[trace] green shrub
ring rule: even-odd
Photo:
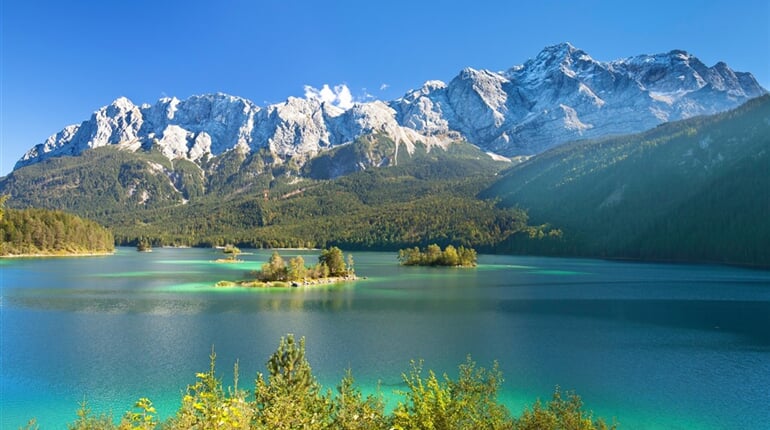
[[[606,424],[603,419],[594,419],[592,412],[585,412],[580,397],[570,391],[563,396],[558,386],[551,401],[544,406],[539,400],[519,418],[512,418],[506,407],[498,402],[497,397],[503,378],[496,362],[489,370],[476,365],[470,357],[459,367],[458,378],[454,380],[445,374],[439,378],[431,369],[424,375],[422,362],[412,362],[410,371],[402,376],[407,389],[400,393],[403,397],[390,415],[385,414],[382,394],[362,396],[349,369],[333,394],[331,390],[324,391],[313,375],[305,353],[305,338],[297,340],[290,334],[281,338],[278,348],[267,361],[268,375],[257,375],[253,397],[239,386],[239,364],[234,363],[234,385],[225,389],[216,372],[216,355],[212,349],[209,371],[196,374],[196,381],[185,390],[180,406],[175,415],[164,422],[159,422],[155,408],[149,399],[141,397],[116,427],[110,415],[94,416],[86,401],[82,402],[77,412],[77,420],[68,426],[68,430],[184,430],[188,429],[209,430],[249,429],[264,430],[375,430],[379,429],[414,430],[453,430],[474,429],[507,430],[614,430],[618,426]],[[37,428],[33,419],[25,429],[32,430]]]

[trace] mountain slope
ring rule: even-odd
[[[643,131],[664,122],[727,110],[766,92],[750,74],[733,71],[722,62],[708,68],[690,53],[677,50],[664,54],[638,56],[605,63],[594,60],[585,52],[566,43],[544,48],[535,58],[501,73],[466,68],[448,84],[434,81],[390,104],[399,112],[400,123],[426,134],[458,131],[468,140],[487,150],[508,156],[534,154],[571,140]]]
[[[104,147],[87,151],[76,157],[56,157],[16,170],[0,181],[0,191],[13,197],[9,203],[17,207],[42,207],[71,211],[83,216],[92,217],[114,212],[138,210],[180,204],[203,195],[205,188],[200,168],[189,161],[179,160],[172,162],[157,152],[130,152],[111,147]]]
[[[490,176],[510,164],[492,158],[477,148],[464,142],[450,143],[442,150],[418,143],[411,147],[411,153],[404,150],[385,134],[361,136],[351,143],[332,149],[312,158],[303,165],[294,162],[276,163],[275,156],[267,150],[252,152],[234,149],[198,164],[185,158],[169,160],[157,146],[148,151],[130,151],[119,145],[110,145],[87,150],[78,156],[55,157],[17,169],[0,180],[0,194],[10,194],[14,207],[43,207],[68,210],[84,216],[104,216],[111,213],[140,211],[186,204],[205,199],[220,201],[246,196],[280,195],[313,183],[315,179],[331,179],[373,167],[390,166],[413,170],[413,174],[427,180],[443,178],[448,175],[455,178],[471,177],[482,172]]]
[[[583,51],[566,43],[545,48],[534,58],[503,72],[466,68],[448,83],[432,81],[394,101],[357,103],[347,110],[313,99],[290,98],[283,103],[261,107],[246,99],[223,94],[193,96],[185,100],[163,98],[153,105],[136,106],[126,98],[120,98],[95,112],[88,121],[67,127],[29,150],[16,165],[17,169],[53,157],[82,154],[87,149],[116,145],[130,151],[156,150],[170,160],[185,159],[200,165],[233,151],[249,155],[262,151],[270,154],[274,165],[291,164],[301,167],[310,159],[328,150],[345,145],[364,135],[386,134],[405,152],[411,152],[416,144],[443,148],[452,141],[464,139],[486,150],[507,156],[530,155],[571,140],[642,131],[664,122],[727,110],[766,92],[749,73],[735,72],[722,62],[708,68],[694,56],[683,51],[633,57],[609,62],[596,61]],[[348,166],[332,166],[339,171],[350,170]]]
[[[564,239],[550,251],[559,253],[651,259],[715,261],[756,265],[770,265],[770,170],[770,96],[763,96],[727,113],[666,124],[642,134],[575,143],[556,148],[511,168],[500,180],[480,195],[485,198],[499,198],[502,206],[517,206],[528,210],[532,219],[538,222],[547,221],[559,226],[564,231]]]
[[[182,101],[175,98],[162,98],[154,105],[136,106],[124,96],[96,111],[90,119],[78,125],[72,125],[32,148],[16,163],[16,169],[53,157],[82,154],[85,150],[108,146],[116,146],[131,152],[156,150],[170,160],[185,159],[200,165],[229,152],[252,153],[266,151],[272,155],[274,164],[282,164],[291,160],[300,165],[320,152],[355,141],[358,137],[374,133],[386,133],[407,152],[411,152],[416,142],[432,146],[446,146],[453,139],[425,136],[396,124],[394,111],[382,102],[359,104],[345,111],[334,106],[314,99],[289,98],[286,102],[261,108],[246,99],[219,93],[191,97]]]
[[[10,194],[12,206],[63,209],[96,219],[114,229],[121,244],[147,235],[158,243],[212,244],[230,241],[259,246],[323,246],[336,243],[357,247],[388,247],[453,241],[489,250],[519,246],[516,235],[548,239],[526,242],[527,250],[652,258],[720,259],[718,251],[698,252],[652,239],[658,231],[689,232],[688,243],[704,231],[672,222],[672,214],[696,212],[717,203],[706,200],[705,183],[722,192],[728,206],[754,215],[758,209],[735,197],[732,187],[755,190],[766,178],[759,173],[766,160],[750,161],[748,154],[762,154],[761,135],[746,135],[765,119],[761,115],[742,129],[731,123],[766,103],[767,97],[735,113],[663,126],[642,135],[558,146],[575,137],[596,137],[642,130],[669,120],[722,111],[765,92],[748,73],[734,72],[721,62],[710,68],[682,50],[601,63],[567,43],[546,48],[535,58],[501,73],[467,68],[448,83],[433,81],[395,101],[358,103],[346,110],[314,99],[289,98],[286,102],[261,108],[247,99],[222,94],[160,99],[156,104],[137,106],[124,97],[95,112],[88,121],[68,127],[29,151],[10,175],[0,179],[0,194]],[[495,154],[532,154],[557,146],[516,168],[481,196],[528,209],[541,227],[526,226],[526,212],[498,207],[474,197],[511,161]],[[766,254],[761,247],[754,251],[731,251],[730,261],[758,262]],[[740,164],[742,176],[730,177]],[[743,234],[740,226],[730,234]],[[743,143],[731,144],[737,135]],[[560,227],[566,234],[558,241]]]
[[[399,154],[396,162],[379,168],[353,172],[333,180],[278,176],[257,156],[242,154],[253,173],[260,168],[268,169],[250,177],[237,167],[243,161],[238,157],[230,162],[219,156],[217,168],[204,165],[214,173],[204,178],[201,168],[187,160],[170,161],[158,152],[132,152],[110,147],[92,149],[77,157],[57,157],[19,169],[0,181],[0,188],[11,194],[10,204],[17,207],[35,206],[58,207],[96,219],[112,229],[119,244],[134,244],[139,238],[148,238],[156,245],[222,245],[226,243],[260,247],[321,247],[333,244],[350,248],[398,249],[406,246],[455,243],[490,250],[511,235],[528,228],[526,212],[515,209],[496,208],[493,202],[476,199],[475,195],[493,181],[496,173],[511,164],[493,159],[468,143],[455,143],[440,151],[417,143],[412,154]],[[369,157],[371,148],[395,148],[395,143],[384,135],[363,136],[338,150],[352,153],[327,152],[334,157]],[[316,169],[315,163],[326,163],[326,159],[318,158],[307,165],[307,169]]]

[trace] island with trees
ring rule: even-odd
[[[337,247],[332,247],[321,251],[316,265],[307,267],[302,256],[292,257],[288,262],[275,250],[268,261],[262,265],[261,270],[253,272],[253,279],[235,282],[231,281],[221,281],[215,284],[219,287],[241,286],[246,287],[294,287],[323,284],[328,284],[359,279],[355,275],[353,256],[349,254],[346,261],[342,251]]]
[[[0,196],[0,257],[59,256],[96,255],[110,254],[114,252],[114,239],[111,232],[93,221],[60,211],[36,208],[26,209],[8,209],[3,206],[9,196]]]
[[[237,258],[243,252],[236,246],[231,244],[227,244],[222,250],[223,254],[227,257],[215,260],[215,262],[220,263],[241,263],[244,261]]]
[[[138,252],[152,252],[152,245],[149,239],[145,237],[141,237],[137,242],[137,246],[136,247]]]
[[[477,264],[477,252],[472,248],[468,248],[460,246],[456,248],[452,245],[448,245],[443,250],[436,244],[432,244],[423,249],[416,247],[403,249],[399,250],[398,257],[400,264],[407,266],[439,266],[462,267],[475,267]]]

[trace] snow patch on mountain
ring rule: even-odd
[[[580,121],[577,114],[576,110],[568,106],[562,104],[559,106],[562,110],[564,115],[564,127],[568,130],[580,132],[584,131],[593,127],[591,124],[586,124]]]
[[[111,145],[134,151],[156,148],[169,159],[187,159],[199,164],[233,150],[243,154],[265,150],[274,155],[276,164],[292,159],[301,164],[322,152],[352,142],[362,135],[380,133],[388,135],[410,153],[419,141],[431,148],[444,147],[453,140],[464,139],[486,151],[508,157],[535,154],[570,140],[642,131],[664,122],[723,111],[766,93],[750,73],[735,72],[722,61],[709,68],[687,51],[675,50],[665,53],[630,57],[603,63],[567,42],[545,48],[533,58],[502,72],[465,68],[449,82],[431,80],[397,100],[355,103],[347,85],[324,85],[319,89],[306,85],[304,98],[290,97],[284,102],[261,107],[246,99],[221,93],[193,96],[187,99],[163,98],[152,104],[137,106],[124,96],[96,111],[89,120],[65,128],[29,150],[17,164],[17,168],[55,156],[79,154],[88,149]]]

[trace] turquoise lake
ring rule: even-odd
[[[150,397],[164,417],[175,412],[185,386],[194,382],[196,372],[207,370],[210,350],[215,347],[219,374],[231,381],[234,361],[239,360],[241,386],[250,386],[283,335],[306,336],[308,358],[316,376],[325,387],[333,387],[350,367],[359,385],[369,392],[379,383],[383,394],[392,402],[412,359],[424,359],[425,367],[453,375],[469,353],[482,367],[498,361],[506,379],[501,397],[515,415],[537,398],[548,399],[556,385],[577,392],[596,415],[617,419],[621,429],[770,429],[770,272],[722,266],[652,264],[579,259],[481,255],[477,269],[399,267],[394,253],[354,252],[357,273],[368,279],[332,286],[275,290],[213,287],[219,279],[242,279],[268,259],[270,251],[255,251],[242,257],[244,264],[214,263],[223,254],[211,249],[157,249],[150,254],[122,248],[113,256],[101,257],[0,260],[0,429],[17,429],[34,416],[42,429],[63,428],[75,419],[79,402],[86,398],[94,411],[121,416],[140,397]],[[308,263],[316,261],[318,252],[286,250],[284,256],[302,255]]]

